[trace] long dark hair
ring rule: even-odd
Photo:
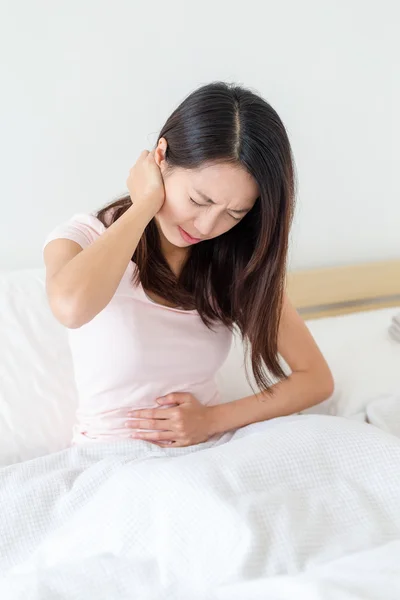
[[[138,268],[137,276],[144,288],[185,309],[196,309],[207,326],[218,320],[230,328],[237,325],[250,352],[253,375],[260,389],[267,390],[273,382],[269,374],[279,378],[286,377],[279,363],[278,348],[278,332],[283,301],[289,233],[294,209],[295,186],[294,165],[290,144],[284,125],[275,110],[263,99],[254,93],[239,86],[216,82],[202,87],[193,92],[176,108],[160,131],[157,141],[164,136],[168,144],[165,157],[168,168],[180,167],[194,169],[211,162],[227,162],[241,165],[253,176],[259,187],[260,195],[251,211],[234,227],[224,234],[191,247],[189,256],[179,277],[172,272],[162,254],[157,226],[153,219],[147,226],[132,258]],[[118,199],[98,212],[97,216],[106,227],[120,217],[131,205],[130,195]]]

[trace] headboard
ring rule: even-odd
[[[287,273],[287,289],[289,297],[303,318],[307,319],[318,318],[394,306],[400,306],[400,259],[383,262],[377,262],[339,267],[294,271]]]

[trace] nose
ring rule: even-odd
[[[217,220],[218,216],[214,214],[210,211],[208,212],[204,211],[203,214],[197,216],[194,222],[195,229],[197,230],[202,237],[208,237],[213,231],[216,225]]]

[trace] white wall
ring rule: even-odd
[[[41,244],[49,229],[77,211],[91,211],[124,191],[128,171],[142,149],[151,146],[164,120],[179,101],[198,85],[217,79],[233,81],[252,87],[273,104],[287,125],[295,153],[299,178],[298,209],[293,233],[292,266],[309,267],[400,257],[400,200],[398,187],[400,123],[399,35],[400,11],[398,0],[248,0],[244,2],[211,1],[75,0],[0,0],[0,89],[0,150],[1,170],[0,269],[41,265]]]

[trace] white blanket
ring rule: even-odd
[[[7,600],[92,600],[252,600],[304,598],[308,600],[399,600],[400,592],[400,439],[372,425],[335,417],[313,415],[283,418],[249,427],[223,439],[220,445],[205,444],[187,449],[166,450],[138,441],[77,447],[0,470],[0,598]]]

